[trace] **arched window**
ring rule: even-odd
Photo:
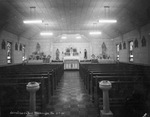
[[[19,50],[22,51],[22,44],[20,44]]]
[[[116,53],[117,55],[116,60],[119,61],[119,44],[116,45],[116,51],[117,49]]]
[[[16,43],[15,46],[15,50],[18,50],[18,43]]]
[[[126,49],[126,42],[124,42],[123,45],[123,49]]]
[[[3,40],[1,44],[1,48],[4,49],[6,48],[6,44],[4,40]]]
[[[12,63],[12,42],[7,42],[7,63],[10,64]]]
[[[26,45],[23,45],[22,51],[23,49],[23,54],[22,59],[23,61],[26,60],[25,53],[25,49]]]
[[[119,49],[122,50],[122,44],[120,42],[119,47]]]
[[[146,45],[146,40],[144,36],[143,36],[141,41],[142,45],[142,47],[145,47]]]
[[[138,41],[139,40],[135,39],[134,44],[135,48],[138,48]]]
[[[134,58],[133,53],[133,44],[134,46],[133,41],[130,41],[129,44],[129,62],[133,62],[133,56]]]

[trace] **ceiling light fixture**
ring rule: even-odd
[[[100,18],[99,23],[117,23],[117,20],[116,19],[112,19],[108,18],[111,16],[109,16],[110,12],[109,14],[110,10],[109,12],[110,8],[109,6],[104,6],[105,12],[105,19],[101,19]]]
[[[97,28],[97,22],[95,23],[93,23],[93,27],[95,27],[95,31],[92,31],[88,33],[91,35],[101,35],[101,32],[98,30],[97,30],[96,26]]]
[[[40,35],[45,36],[43,35],[48,36],[52,36],[54,34],[51,32],[41,32]]]
[[[23,23],[27,24],[31,24],[42,23],[42,20],[24,20]]]
[[[90,35],[100,35],[102,33],[97,31],[95,32],[89,32]]]
[[[99,23],[117,23],[117,20],[116,20],[110,19],[112,20],[107,19],[103,20],[105,19],[101,19],[100,21],[99,19]]]
[[[38,24],[44,22],[36,17],[36,11],[35,13],[36,8],[37,7],[33,6],[31,7],[30,8],[30,19],[28,20],[24,20],[23,23],[28,24]]]
[[[45,31],[41,32],[40,35],[43,36],[52,36],[53,34],[53,33],[48,31],[47,28],[48,24],[45,24]]]
[[[62,36],[61,39],[67,39],[67,37],[66,36]]]
[[[81,39],[81,36],[77,36],[76,39]]]

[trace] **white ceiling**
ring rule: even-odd
[[[83,35],[88,36],[88,32],[92,30],[99,30],[108,37],[113,38],[123,34],[136,28],[138,28],[150,22],[150,0],[0,0],[0,30],[6,30],[15,34],[31,39],[38,36],[40,32],[45,29],[45,24],[48,23],[47,29],[53,32],[55,37],[62,34],[79,34]],[[115,24],[100,25],[102,24],[97,23],[99,19],[105,17],[105,11],[104,6],[110,6],[109,13],[109,17],[116,18],[118,22]],[[23,24],[23,20],[34,17],[43,19],[43,24],[33,25],[29,25]],[[34,12],[29,8],[33,6],[37,7]]]

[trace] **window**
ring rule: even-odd
[[[18,43],[16,43],[15,46],[15,50],[18,50]]]
[[[138,41],[139,40],[135,39],[134,44],[135,48],[138,48]]]
[[[144,36],[143,36],[141,41],[142,45],[142,47],[145,47],[146,45],[146,40]]]
[[[6,44],[4,40],[3,40],[1,44],[1,48],[4,49],[6,48]]]
[[[11,42],[7,42],[7,63],[10,64],[12,63],[12,43]]]
[[[25,53],[25,47],[27,46],[23,45],[23,49],[22,47],[23,53],[22,60],[25,61],[26,60]]]
[[[119,61],[119,49],[120,47],[118,43],[116,46],[116,47],[117,52],[116,50],[117,54],[116,60]]]
[[[22,44],[20,44],[19,50],[22,51]]]
[[[130,41],[129,44],[129,62],[133,62],[133,41]]]
[[[124,42],[123,45],[123,49],[126,49],[126,42]]]

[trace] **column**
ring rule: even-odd
[[[27,91],[29,91],[30,95],[29,108],[29,115],[28,113],[26,117],[38,117],[38,113],[34,112],[36,111],[36,91],[38,91],[40,87],[39,84],[40,83],[34,82],[29,82],[26,87]]]
[[[103,82],[102,80],[99,84],[99,87],[102,89],[103,93],[103,110],[100,111],[100,113],[101,117],[113,117],[113,113],[110,111],[109,104],[109,95],[108,90],[110,90],[112,86],[110,82],[105,80]]]

